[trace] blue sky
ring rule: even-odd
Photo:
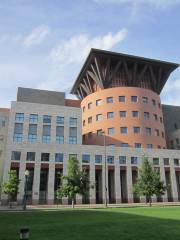
[[[65,0],[0,0],[0,107],[9,107],[11,101],[16,99],[17,86],[54,90],[59,91],[66,91],[69,98],[68,93],[76,78],[85,59],[88,54],[91,47],[100,48],[147,57],[176,62],[180,64],[180,49],[179,45],[180,33],[180,0]],[[163,103],[180,105],[180,68],[172,74],[161,95]]]

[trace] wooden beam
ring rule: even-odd
[[[108,80],[108,82],[111,82],[114,77],[116,74],[118,70],[122,63],[123,62],[119,61],[118,62],[115,67],[113,71]]]
[[[87,80],[91,93],[93,92],[90,81],[88,74],[86,72],[86,76]]]
[[[80,93],[78,89],[77,88],[77,93],[80,99],[82,100],[83,98]]]
[[[83,80],[83,81],[87,89],[89,95],[91,92],[91,91],[87,83],[87,81],[84,77]]]
[[[152,66],[149,66],[150,73],[151,75],[152,85],[152,89],[155,90],[156,90],[156,79]]]
[[[86,86],[85,85],[81,83],[80,85],[87,95],[91,94],[90,93]]]
[[[99,77],[100,81],[103,83],[104,82],[103,75],[101,71],[101,65],[98,57],[96,57],[94,58],[95,62],[95,63]]]
[[[82,97],[82,99],[85,97],[83,93],[83,91],[81,85],[79,87]]]
[[[141,80],[148,67],[147,63],[142,70],[139,75],[139,79]]]
[[[99,81],[98,80],[94,74],[94,73],[88,70],[87,72],[89,76],[93,79],[96,84],[99,85]]]
[[[107,81],[108,83],[109,72],[110,74],[110,68],[111,60],[109,57],[106,63],[105,74],[105,79],[104,77],[105,85]]]
[[[124,65],[125,72],[127,76],[128,86],[130,82],[130,75],[128,70],[127,63],[126,61],[123,61],[123,65]]]

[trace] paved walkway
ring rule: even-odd
[[[27,208],[27,210],[37,210],[60,209],[64,209],[71,208],[71,205],[28,205]],[[108,207],[111,208],[115,208],[140,207],[148,207],[149,205],[150,204],[140,203],[125,203],[121,204],[108,204]],[[75,205],[75,208],[78,209],[87,208],[85,209],[92,208],[103,208],[106,206],[103,204],[84,204],[80,205]],[[161,202],[157,203],[152,203],[152,206],[159,206],[163,207],[168,206],[180,206],[180,202]],[[0,206],[0,211],[22,211],[22,206],[14,206],[11,208],[10,208],[6,206]]]

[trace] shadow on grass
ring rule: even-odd
[[[156,239],[161,240],[180,239],[180,218],[176,217],[176,213],[180,215],[180,208],[159,208],[145,209],[138,208],[134,209],[109,209],[73,210],[41,211],[17,212],[19,213],[11,212],[6,213],[4,212],[0,213],[0,240],[14,240],[19,239],[18,232],[21,226],[28,226],[30,229],[30,240],[82,240],[122,240],[149,240]]]

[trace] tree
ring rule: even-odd
[[[8,201],[10,205],[11,208],[11,201],[17,196],[20,180],[18,179],[16,170],[11,170],[8,172],[9,178],[9,180],[8,180],[2,184],[1,188],[1,192],[8,195]]]
[[[164,194],[167,187],[165,186],[163,181],[161,181],[159,172],[153,168],[152,164],[149,162],[148,157],[144,156],[143,158],[143,162],[142,167],[139,171],[139,176],[134,186],[134,192],[138,194],[140,196],[144,196],[146,197],[146,201],[149,202],[150,206],[152,205],[152,197],[154,194],[157,195],[162,195]]]
[[[89,187],[89,180],[86,172],[84,171],[86,170],[80,170],[80,168],[78,160],[75,158],[71,158],[68,162],[68,172],[67,176],[61,176],[61,179],[62,185],[60,185],[56,192],[57,198],[68,197],[71,199],[72,203],[72,208],[74,208],[74,202],[76,195],[76,194],[85,195],[88,193]]]

